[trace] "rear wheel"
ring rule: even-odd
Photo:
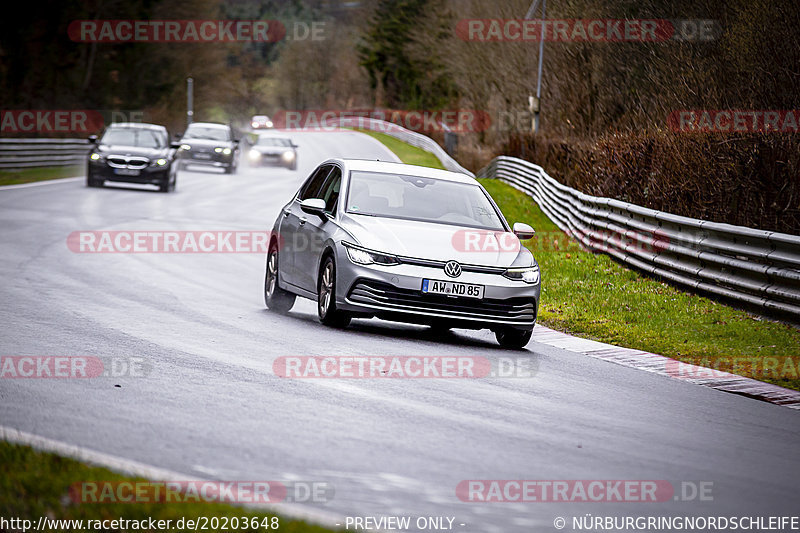
[[[293,294],[280,288],[278,283],[279,275],[278,250],[276,244],[272,244],[267,259],[264,289],[264,296],[266,307],[280,313],[287,313],[295,303],[296,296]]]
[[[343,328],[347,326],[351,320],[351,316],[347,313],[336,308],[336,270],[334,260],[332,256],[327,256],[323,262],[318,282],[318,313],[320,321],[324,324],[332,327]]]
[[[521,330],[509,327],[505,327],[495,330],[495,335],[498,342],[502,347],[512,349],[523,349],[528,343],[532,336],[532,330]]]

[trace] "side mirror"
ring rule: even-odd
[[[178,139],[175,139],[174,141],[170,143],[170,148],[175,149],[179,149],[181,145],[181,144]]]
[[[88,141],[92,144],[97,144],[98,140],[98,139],[97,135],[91,135],[88,137]]]
[[[302,211],[309,214],[313,214],[318,216],[321,218],[325,217],[324,213],[325,209],[325,201],[321,199],[317,198],[311,198],[302,201],[300,206]]]
[[[237,145],[239,145],[240,141],[240,139],[236,138],[234,140],[233,138],[233,143]]]
[[[519,222],[513,224],[512,230],[515,235],[521,240],[527,240],[533,238],[535,232],[533,228],[527,224]]]
[[[291,143],[291,147],[294,148],[298,148],[299,146],[297,144]]]
[[[175,133],[173,136],[173,138],[175,142],[180,141],[183,135],[183,133]]]

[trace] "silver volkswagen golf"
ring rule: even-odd
[[[520,239],[533,238],[533,228],[518,222],[511,229],[489,194],[476,180],[463,174],[412,165],[367,160],[331,159],[318,166],[279,214],[270,237],[266,263],[264,294],[268,309],[287,313],[298,296],[315,299],[322,324],[345,328],[353,317],[376,317],[389,320],[425,324],[445,330],[452,327],[493,330],[500,345],[518,349],[529,343],[537,315],[540,292],[540,271],[531,251],[520,245]]]

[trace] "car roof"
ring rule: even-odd
[[[167,130],[164,126],[160,125],[145,123],[141,123],[122,122],[118,123],[111,123],[107,128],[115,128],[136,129]]]
[[[468,184],[479,184],[476,180],[468,175],[429,167],[392,162],[362,159],[332,159],[325,162],[338,162],[344,166],[346,170],[353,171],[364,171],[399,174],[424,177]]]
[[[229,126],[224,124],[219,123],[199,122],[193,122],[193,123],[189,125],[189,127],[196,126],[209,127],[214,128],[225,129],[229,129]]]

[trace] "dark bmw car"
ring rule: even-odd
[[[257,140],[248,153],[250,163],[254,166],[269,165],[282,166],[295,171],[297,167],[297,146],[290,138],[268,134],[263,134],[258,136]]]
[[[190,165],[203,166],[217,168],[223,168],[228,175],[236,172],[239,148],[239,140],[234,138],[233,132],[229,125],[197,122],[190,124],[180,141],[179,159],[181,168],[185,168]]]
[[[174,190],[176,183],[175,146],[171,146],[166,128],[159,125],[140,123],[119,123],[110,125],[99,139],[95,136],[88,138],[94,145],[88,157],[87,170],[87,187],[100,187],[107,181],[157,185],[162,192]]]

